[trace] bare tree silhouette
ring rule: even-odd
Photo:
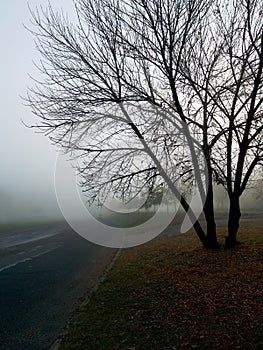
[[[27,99],[35,115],[41,119],[37,127],[48,135],[54,143],[61,145],[65,150],[83,158],[79,171],[83,177],[82,187],[90,193],[90,199],[98,198],[102,201],[112,192],[127,196],[140,191],[147,186],[151,189],[166,183],[188,214],[203,245],[207,248],[218,249],[213,199],[213,182],[221,183],[226,187],[230,203],[228,236],[226,240],[226,249],[235,246],[240,216],[239,200],[257,166],[262,166],[262,78],[263,48],[262,5],[259,1],[161,0],[140,1],[134,0],[75,0],[78,23],[73,25],[65,14],[54,12],[51,7],[32,12],[34,28],[30,29],[35,37],[38,49],[43,59],[39,68],[45,78],[29,91]],[[191,187],[194,176],[201,198],[205,201],[204,210],[207,226],[206,234],[177,184],[181,179]],[[206,180],[208,185],[207,194],[203,182],[204,174],[197,145],[202,148],[208,169]]]

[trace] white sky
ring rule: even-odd
[[[1,123],[0,132],[1,167],[0,178],[0,208],[6,205],[3,201],[7,198],[10,206],[11,215],[15,216],[25,212],[34,208],[38,211],[43,211],[50,215],[58,213],[53,182],[53,174],[56,155],[55,149],[50,143],[49,139],[43,135],[35,133],[33,129],[28,129],[22,124],[21,119],[28,124],[33,123],[37,120],[31,113],[30,108],[23,105],[23,101],[20,96],[25,96],[27,86],[34,84],[27,74],[37,77],[37,72],[32,61],[38,58],[32,35],[22,25],[29,25],[30,17],[27,0],[0,0],[0,34],[1,50],[0,61],[1,73],[0,96],[0,119]],[[51,4],[56,8],[64,7],[69,13],[74,11],[72,0],[51,0]],[[38,5],[46,6],[47,0],[29,0],[30,7],[34,8]]]

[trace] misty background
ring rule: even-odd
[[[53,180],[54,166],[56,158],[56,149],[51,144],[48,138],[41,134],[37,134],[35,130],[26,128],[23,124],[22,120],[28,125],[35,124],[36,120],[31,113],[29,108],[25,106],[21,96],[25,96],[27,87],[33,83],[28,75],[38,78],[39,74],[33,63],[33,59],[37,62],[39,58],[32,35],[22,25],[30,26],[30,15],[28,7],[28,2],[32,9],[40,5],[46,6],[49,2],[41,0],[14,0],[0,2],[0,39],[2,48],[0,58],[1,75],[0,96],[0,118],[1,122],[0,135],[1,164],[0,183],[0,222],[19,220],[40,220],[61,218],[55,195]],[[57,8],[61,7],[73,11],[72,1],[55,0],[50,2]]]
[[[56,146],[52,146],[48,138],[32,129],[27,128],[23,125],[22,121],[28,125],[36,124],[37,120],[30,112],[30,108],[25,106],[21,96],[26,96],[27,86],[32,86],[33,82],[28,75],[32,75],[36,80],[40,75],[32,62],[40,60],[35,46],[33,37],[23,26],[31,27],[28,3],[33,10],[41,4],[45,9],[49,2],[45,0],[12,0],[7,2],[2,1],[0,5],[0,36],[2,51],[0,58],[1,75],[0,96],[0,116],[1,120],[0,137],[1,162],[0,183],[0,223],[12,221],[38,221],[58,219],[62,218],[56,199],[54,184],[54,170],[57,153]],[[262,199],[255,200],[255,192],[253,189],[247,197],[242,199],[243,209],[248,210],[262,210]],[[51,5],[56,9],[64,8],[74,19],[74,7],[71,0],[50,0]],[[226,195],[217,188],[217,210],[225,210],[227,201]]]

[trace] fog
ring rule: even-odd
[[[0,59],[1,70],[0,101],[1,121],[0,136],[1,162],[0,185],[0,222],[27,220],[32,221],[62,218],[56,199],[54,184],[54,173],[57,150],[44,135],[37,133],[23,125],[22,120],[29,125],[37,122],[28,107],[24,106],[21,96],[25,96],[27,87],[33,83],[28,74],[38,78],[39,75],[32,61],[39,59],[32,36],[22,25],[30,26],[30,15],[27,4],[27,0],[13,0],[11,1],[1,1],[0,8],[0,35],[2,48]],[[242,201],[243,209],[262,210],[262,201],[254,201],[254,191],[248,197],[244,197]],[[71,0],[54,0],[50,3],[57,8],[62,7],[70,13],[74,14],[74,8]],[[226,201],[223,193],[217,193],[218,198],[217,209],[222,210],[226,209]],[[30,0],[29,3],[32,9],[41,4],[44,8],[48,2],[43,0]],[[65,190],[67,185],[65,182]]]
[[[0,100],[0,118],[1,122],[0,135],[1,162],[0,185],[0,222],[23,219],[32,221],[42,219],[57,218],[61,217],[60,211],[57,204],[54,188],[53,179],[54,167],[56,156],[56,149],[51,145],[49,140],[41,134],[37,134],[23,125],[22,120],[29,125],[36,122],[28,107],[24,106],[21,96],[25,96],[27,86],[33,85],[28,73],[38,78],[38,73],[32,61],[38,61],[38,56],[32,36],[22,25],[29,25],[30,16],[26,0],[0,1],[0,30],[1,50],[0,61],[1,71]],[[71,1],[58,0],[52,2],[57,7],[64,7],[73,10]],[[48,1],[40,0],[30,0],[29,3],[32,8],[39,4],[46,5]]]
[[[260,195],[257,186],[253,184],[254,185],[251,184],[240,198],[240,202],[241,210],[243,214],[250,213],[262,213],[263,205],[263,198],[262,191]],[[228,197],[226,192],[223,188],[222,186],[215,186],[214,190],[215,200],[215,210],[217,211],[221,211],[226,212],[228,209]]]

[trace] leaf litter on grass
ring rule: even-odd
[[[262,291],[263,243],[261,223],[245,223],[240,230],[240,244],[233,250],[213,252],[202,249],[193,232],[170,238],[160,238],[141,246],[125,250],[118,260],[76,324],[69,332],[63,342],[61,349],[94,349],[103,350],[118,349],[155,350],[168,349],[263,349],[262,326],[263,322]],[[222,242],[225,228],[219,228],[219,237]]]

